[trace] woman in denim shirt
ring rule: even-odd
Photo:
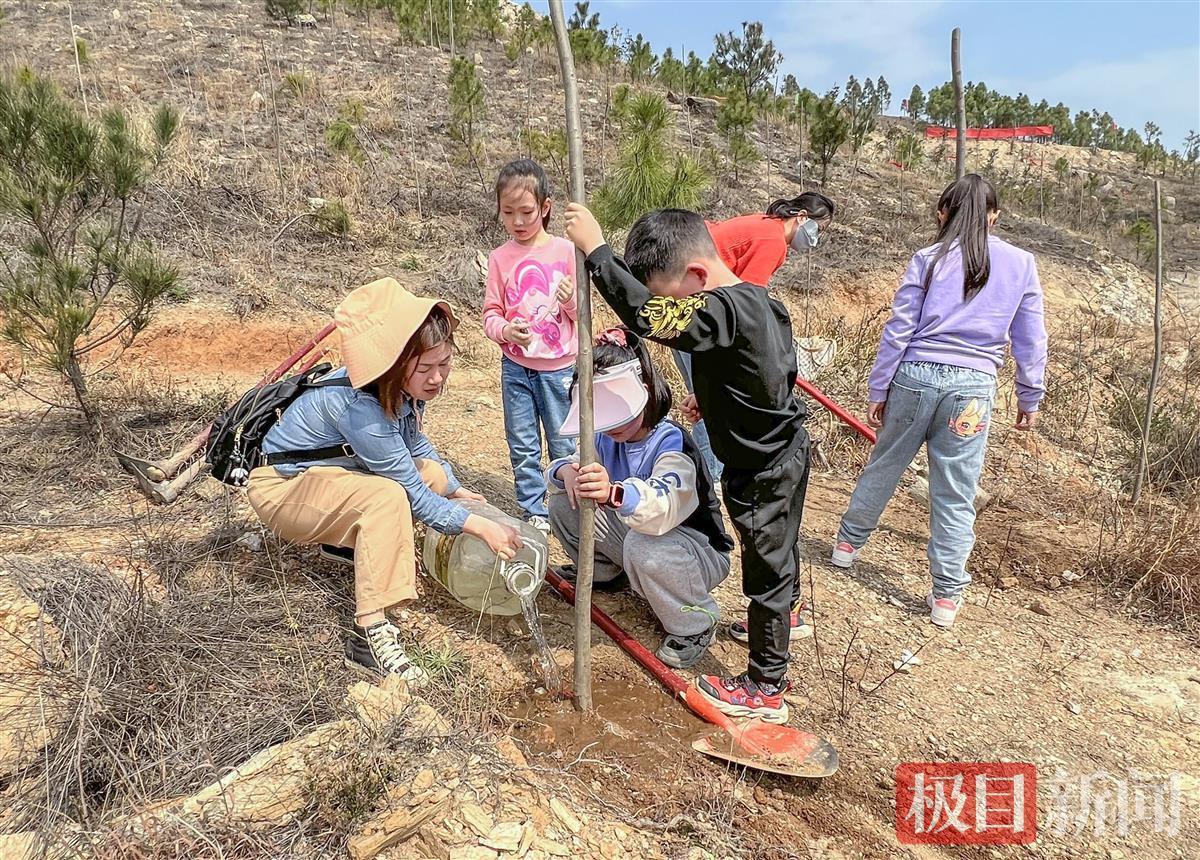
[[[299,543],[322,544],[325,552],[353,563],[355,571],[355,624],[344,648],[347,664],[383,675],[397,674],[409,681],[420,680],[423,673],[406,657],[397,630],[384,612],[416,598],[413,518],[447,534],[469,533],[481,539],[503,558],[511,558],[521,543],[516,531],[470,513],[457,500],[484,498],[464,488],[422,431],[424,404],[441,393],[450,373],[457,320],[447,303],[416,297],[388,277],[351,292],[334,313],[345,364],[325,379],[346,378],[346,385],[330,385],[306,391],[287,409],[265,437],[262,448],[269,461],[293,459],[253,469],[249,481],[248,499],[263,522],[282,538]],[[288,456],[289,452],[309,452],[343,446],[342,454],[317,460]]]

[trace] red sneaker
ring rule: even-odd
[[[696,682],[698,690],[722,712],[733,717],[759,717],[768,722],[782,724],[788,722],[789,708],[782,695],[790,689],[790,684],[785,680],[776,685],[759,684],[744,674],[731,678],[723,678],[713,675],[700,676]]]
[[[790,617],[790,642],[812,637],[813,633],[812,627],[800,613],[807,607],[802,603],[798,609],[792,611]],[[729,636],[736,641],[743,643],[749,643],[748,622],[745,620],[732,622],[729,629]]]

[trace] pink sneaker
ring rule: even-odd
[[[856,549],[847,542],[839,542],[835,546],[832,552],[830,560],[831,564],[839,568],[850,569],[859,555],[860,549]]]
[[[944,598],[935,599],[931,591],[927,596],[926,602],[930,609],[930,620],[934,625],[945,628],[953,625],[957,614],[961,608],[963,601],[961,597],[956,599]]]

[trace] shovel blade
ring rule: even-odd
[[[832,775],[838,768],[838,755],[836,749],[825,739],[795,728],[773,724],[754,718],[744,723],[735,725],[732,730],[720,728],[709,731],[692,742],[692,748],[706,755],[762,771],[795,777],[820,778]]]

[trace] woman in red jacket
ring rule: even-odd
[[[775,200],[767,209],[765,214],[750,214],[723,221],[706,223],[721,258],[742,281],[760,286],[767,286],[770,279],[785,261],[789,248],[802,252],[816,247],[819,233],[828,227],[835,213],[834,203],[826,196],[817,192],[806,192],[794,198]]]

